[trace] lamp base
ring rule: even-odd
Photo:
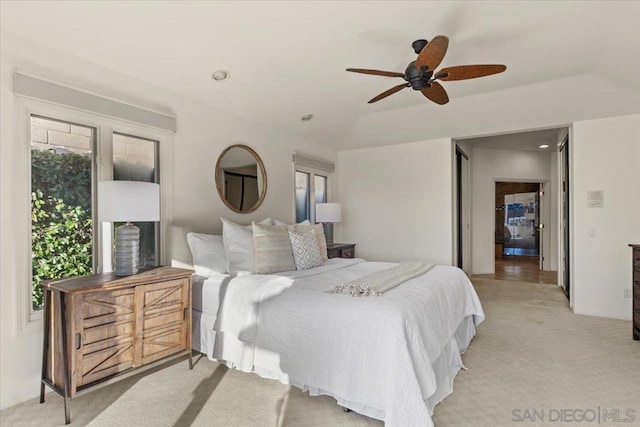
[[[333,223],[329,222],[325,223],[323,223],[323,229],[325,236],[327,247],[329,247],[333,246],[334,242],[333,233]]]
[[[140,231],[138,227],[129,222],[116,228],[115,233],[115,276],[129,276],[137,273],[139,269],[139,249]]]

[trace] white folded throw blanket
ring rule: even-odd
[[[355,297],[364,296],[380,296],[385,292],[401,284],[425,273],[436,265],[429,262],[403,262],[391,268],[370,274],[334,287],[325,293],[348,293]]]

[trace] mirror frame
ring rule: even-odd
[[[237,213],[250,213],[256,210],[263,202],[267,192],[267,174],[262,160],[255,150],[248,146],[243,144],[234,144],[224,149],[219,156],[214,170],[215,176],[216,187],[220,198],[228,208]],[[227,152],[234,148],[241,148],[247,151],[255,158],[262,177],[263,188],[259,195],[259,197],[257,201],[250,209],[240,210],[230,204],[223,194],[222,182],[220,182],[219,171],[221,168],[221,162]]]

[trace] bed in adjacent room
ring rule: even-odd
[[[354,297],[347,293],[329,293],[332,289],[378,272],[388,271],[397,264],[335,258],[309,269],[257,274],[234,271],[230,274],[199,268],[194,252],[194,264],[199,275],[194,282],[194,348],[214,360],[222,361],[231,367],[296,386],[314,395],[331,395],[342,406],[384,422],[389,426],[430,426],[434,406],[452,392],[454,375],[463,367],[460,355],[466,350],[484,314],[472,284],[460,269],[448,266],[435,266],[378,296]]]

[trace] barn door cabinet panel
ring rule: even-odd
[[[45,282],[43,286],[45,295],[44,317],[45,327],[42,370],[41,403],[44,402],[44,385],[49,386],[65,398],[65,422],[70,422],[66,397],[73,398],[78,393],[95,385],[134,373],[140,368],[149,367],[171,357],[189,355],[191,368],[191,270],[166,267],[160,267],[131,276],[119,277],[109,273]]]

